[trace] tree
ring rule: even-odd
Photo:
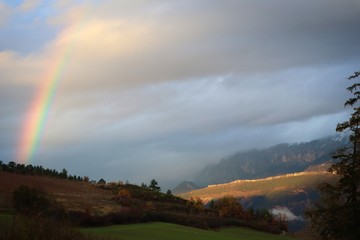
[[[149,186],[149,189],[156,192],[160,192],[161,188],[158,186],[158,182],[154,179],[152,179]]]
[[[9,162],[7,166],[8,166],[8,171],[10,172],[14,172],[16,167],[16,163],[14,161],[10,161],[12,162]]]
[[[228,217],[241,218],[243,215],[244,211],[242,206],[240,202],[234,197],[230,195],[227,195],[215,201],[214,204],[213,209],[218,212],[219,216],[222,217]]]
[[[345,103],[345,107],[349,106],[353,108],[353,112],[348,120],[337,125],[336,132],[345,132],[349,134],[349,146],[338,151],[333,157],[337,162],[330,167],[329,171],[339,176],[338,180],[335,184],[323,183],[319,186],[320,194],[320,199],[312,208],[307,210],[306,214],[311,221],[311,226],[316,229],[323,239],[360,239],[360,148],[360,83],[356,82],[346,89],[353,95]],[[360,72],[356,72],[347,79],[354,80],[360,76]]]
[[[201,212],[205,210],[205,206],[204,202],[201,198],[197,197],[195,198],[191,198],[187,203],[187,208],[188,206],[189,210],[193,211],[194,210],[198,212]]]
[[[66,169],[65,168],[61,170],[63,171],[60,173],[60,178],[67,179],[68,177],[68,173]]]
[[[103,185],[107,184],[106,183],[106,182],[102,177],[98,182],[98,184]]]
[[[83,179],[84,182],[89,183],[89,181],[90,181],[88,176],[84,176]]]

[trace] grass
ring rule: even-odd
[[[203,240],[216,240],[220,239],[225,240],[259,240],[263,239],[272,240],[288,240],[293,238],[286,236],[282,236],[265,233],[243,228],[226,228],[219,231],[215,231],[203,230],[179,225],[173,224],[156,222],[156,223],[135,224],[127,225],[119,225],[106,227],[88,228],[84,228],[81,230],[85,233],[103,237],[111,237],[111,239],[132,240],[186,240],[190,239]]]
[[[10,213],[1,213],[0,211],[0,235],[4,233],[4,231],[5,231],[11,227],[13,223],[14,219],[14,215]]]

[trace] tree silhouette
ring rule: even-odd
[[[315,228],[323,239],[360,239],[360,108],[359,104],[360,96],[360,83],[355,83],[346,89],[353,95],[345,103],[345,107],[349,106],[353,108],[353,112],[348,120],[337,125],[336,131],[349,133],[349,139],[350,143],[349,147],[340,150],[332,157],[338,161],[330,167],[329,171],[340,176],[336,184],[332,185],[328,183],[322,183],[319,188],[321,194],[320,199],[313,208],[307,210],[306,215],[310,218],[312,227]],[[356,72],[347,79],[354,80],[360,76],[360,72]]]
[[[158,186],[158,182],[154,179],[152,179],[149,186],[149,189],[156,192],[160,192],[161,188]]]
[[[106,183],[106,182],[102,177],[98,182],[98,184],[105,185]]]

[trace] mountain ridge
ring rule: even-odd
[[[314,170],[281,175],[258,179],[245,179],[237,180],[227,183],[213,184],[206,187],[178,195],[186,199],[198,198],[208,204],[216,200],[229,195],[235,197],[242,204],[245,209],[270,209],[275,212],[283,211],[284,214],[287,213],[289,230],[296,231],[301,229],[307,224],[304,220],[304,211],[310,204],[318,199],[318,194],[317,187],[320,182],[327,182],[332,183],[337,179],[337,175],[324,170],[320,168],[314,168]]]
[[[194,177],[194,182],[200,185],[206,186],[212,184],[216,184],[225,183],[241,179],[256,179],[263,178],[290,173],[301,172],[313,166],[331,162],[333,154],[340,148],[346,146],[347,142],[347,138],[336,135],[334,136],[318,139],[308,142],[290,144],[284,143],[262,149],[253,149],[236,153],[229,157],[222,160],[216,164],[206,167]]]

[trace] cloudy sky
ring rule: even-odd
[[[7,0],[0,3],[0,161],[25,161],[18,158],[29,114],[44,85],[56,79],[53,98],[48,98],[48,110],[38,137],[38,145],[26,163],[59,169],[66,168],[70,173],[89,176],[93,179],[120,180],[140,183],[155,178],[164,186],[171,186],[184,179],[189,179],[205,166],[241,150],[264,147],[284,142],[306,141],[333,134],[337,123],[347,119],[348,111],[342,106],[348,95],[345,89],[350,83],[345,79],[360,68],[360,0],[237,0],[159,1],[123,0],[72,0]]]

